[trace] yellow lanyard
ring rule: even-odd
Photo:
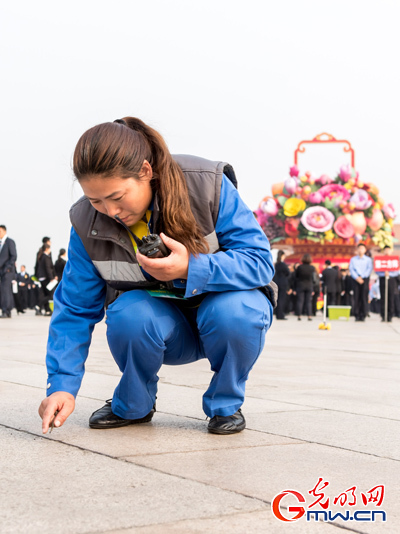
[[[142,219],[130,227],[130,230],[140,239],[141,239],[145,236],[150,234],[149,230],[148,223],[150,220],[152,214],[152,210],[147,210],[145,216],[146,220]],[[130,238],[132,242],[135,252],[137,251],[137,246],[132,236],[130,234]]]

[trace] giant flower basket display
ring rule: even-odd
[[[349,142],[337,140],[328,134],[321,134],[310,141],[301,141],[295,153],[295,164],[290,168],[288,177],[282,182],[272,185],[272,194],[264,198],[255,212],[257,219],[274,247],[290,246],[294,252],[293,261],[298,259],[307,251],[321,260],[328,257],[334,258],[338,261],[348,261],[354,253],[355,245],[362,240],[367,246],[376,246],[381,249],[393,242],[393,222],[396,216],[393,204],[385,201],[380,197],[378,188],[371,182],[364,183],[354,167],[354,152]],[[325,174],[317,177],[308,172],[302,172],[297,164],[297,154],[304,151],[302,143],[334,142],[347,143],[344,151],[352,153],[352,164],[342,165],[336,176],[331,177]]]

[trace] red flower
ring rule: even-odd
[[[285,233],[290,237],[297,237],[299,233],[298,227],[300,222],[300,219],[296,218],[291,218],[285,221]]]

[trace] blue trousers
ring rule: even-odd
[[[123,294],[107,309],[107,338],[111,352],[122,374],[112,400],[112,411],[124,419],[134,419],[144,417],[154,406],[157,390],[158,372],[162,364],[173,365],[187,364],[207,357],[214,373],[210,384],[203,397],[203,410],[209,418],[218,415],[225,416],[234,414],[244,402],[246,380],[264,345],[266,332],[272,321],[272,307],[265,295],[258,290],[208,293],[198,308],[186,309],[174,299],[152,297],[144,290],[133,290]]]

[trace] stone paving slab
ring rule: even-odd
[[[396,420],[400,421],[400,411],[398,393],[394,391],[390,393],[380,390],[373,392],[360,390],[358,391],[342,387],[336,388],[317,388],[313,389],[309,388],[280,388],[279,391],[265,391],[264,387],[252,387],[246,402],[253,398],[256,403],[261,399],[267,400],[272,403],[275,402],[282,408],[275,411],[292,411],[289,409],[283,409],[285,405],[293,407],[293,411],[307,409],[323,409],[380,418]]]
[[[294,489],[305,495],[308,506],[316,499],[309,495],[308,491],[314,488],[320,476],[330,483],[326,490],[326,496],[330,498],[329,510],[341,511],[339,507],[333,505],[334,498],[355,484],[358,489],[356,493],[358,504],[354,509],[364,509],[359,492],[365,492],[379,484],[386,484],[388,489],[384,509],[389,517],[391,526],[400,525],[400,511],[397,504],[400,498],[400,486],[397,482],[400,478],[400,462],[311,443],[299,443],[294,445],[262,447],[241,450],[231,449],[223,451],[201,451],[183,454],[179,453],[157,456],[129,457],[125,459],[140,465],[148,466],[166,473],[183,476],[209,484],[256,498],[264,499],[269,502],[284,489]],[[361,532],[380,532],[377,522],[366,529],[363,522]],[[384,532],[388,532],[386,523]],[[282,525],[281,532],[285,532]]]
[[[375,417],[369,417],[330,410],[317,410],[310,412],[303,412],[301,418],[297,412],[273,414],[267,414],[262,418],[249,414],[248,419],[249,427],[260,431],[269,432],[294,438],[375,455],[400,461],[400,421],[397,421]]]
[[[232,440],[230,436],[218,436],[207,433],[207,421],[156,412],[152,422],[141,425],[135,425],[105,431],[88,428],[88,417],[99,406],[97,401],[78,397],[77,407],[64,426],[54,430],[46,435],[45,439],[50,439],[113,457],[119,457],[137,455],[161,455],[173,452],[190,452],[202,450],[225,450],[231,448],[244,448],[273,445],[296,444],[298,440],[252,431],[240,433]],[[0,382],[0,390],[3,401],[0,417],[0,424],[26,431],[41,436],[41,421],[36,411],[42,398],[42,392],[38,389]]]
[[[63,534],[97,532],[193,518],[206,518],[210,516],[265,509],[266,505],[260,501],[182,478],[167,475],[102,455],[0,426],[1,448],[0,462],[1,482],[0,517],[2,534],[15,533],[45,534],[50,533]]]
[[[225,517],[216,517],[205,519],[188,520],[166,524],[145,526],[134,529],[111,531],[104,534],[197,534],[226,532],[230,534],[242,534],[246,533],[259,534],[282,534],[286,532],[300,534],[340,534],[336,526],[328,523],[305,523],[299,522],[285,525],[273,517],[269,511],[260,512],[256,511],[245,514],[238,514]]]
[[[400,320],[383,325],[376,316],[364,323],[332,322],[332,331],[318,331],[319,318],[312,322],[276,321],[268,334],[266,346],[250,377],[244,410],[248,425],[246,431],[235,436],[214,436],[207,433],[200,400],[212,376],[206,361],[179,367],[161,367],[157,412],[152,424],[103,432],[91,430],[87,427],[88,416],[111,396],[120,374],[106,347],[104,321],[96,327],[76,410],[64,427],[42,438],[37,408],[45,392],[46,375],[44,357],[49,318],[35,317],[31,311],[24,315],[0,323],[0,437],[3,452],[0,456],[0,515],[6,522],[0,523],[0,532],[91,534],[213,532],[234,534],[268,532],[342,532],[397,534],[399,530],[399,423]],[[289,525],[281,523],[272,516],[269,505],[274,496],[286,488],[293,488],[305,494],[316,484],[319,476],[330,481],[329,493],[331,497],[353,485],[364,491],[380,483],[386,484],[385,509],[388,515],[387,523],[358,522],[308,523],[303,519]]]

